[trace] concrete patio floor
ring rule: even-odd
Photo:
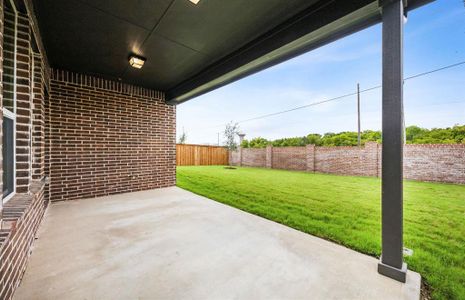
[[[25,276],[15,295],[15,299],[418,299],[420,291],[420,275],[414,272],[408,272],[406,285],[377,274],[378,260],[343,247],[177,188],[169,188],[52,204],[40,230]]]

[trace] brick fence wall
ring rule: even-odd
[[[404,151],[404,172],[408,177],[406,178],[424,181],[433,181],[459,183],[465,184],[465,145],[408,145]]]
[[[272,168],[294,170],[307,170],[306,159],[306,147],[279,147],[274,148],[268,145],[267,149],[271,156],[271,163],[266,167]]]
[[[258,149],[245,148],[235,152],[231,153],[231,165],[241,165],[241,151],[242,153],[242,166],[264,167],[280,169],[299,170],[343,175],[366,176],[381,176],[381,145],[370,141],[363,147],[317,147],[310,145],[303,147],[270,147]],[[465,145],[404,145],[404,178],[425,181],[443,182],[465,184]]]
[[[230,165],[240,165],[241,158],[240,157],[240,149],[237,151],[229,151],[229,161]]]
[[[324,173],[360,176],[377,176],[378,172],[378,147],[381,148],[377,143],[367,143],[365,147],[315,147],[315,164],[314,171]]]
[[[258,167],[265,166],[266,162],[266,152],[262,150],[265,150],[263,149],[247,149],[247,151],[242,151],[242,164],[247,166]]]

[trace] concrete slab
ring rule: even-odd
[[[406,285],[377,274],[378,260],[335,244],[241,211],[172,186],[169,188],[52,204],[42,226],[28,267],[23,280],[15,295],[15,299],[368,299],[419,299],[420,285],[420,274],[408,271]]]

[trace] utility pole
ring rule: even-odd
[[[217,144],[219,147],[220,143],[220,134],[218,131],[217,136]]]
[[[358,124],[358,135],[357,140],[359,148],[361,145],[361,129],[360,112],[360,87],[358,82],[357,84],[357,106]]]

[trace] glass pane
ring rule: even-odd
[[[14,121],[8,117],[4,117],[3,120],[3,139],[2,137],[3,145],[2,149],[3,161],[3,197],[5,197],[13,191],[14,187]]]
[[[6,6],[4,16],[4,41],[3,48],[4,52],[3,71],[3,106],[12,112],[14,112],[14,61],[15,57],[14,53],[15,47],[15,13]]]

